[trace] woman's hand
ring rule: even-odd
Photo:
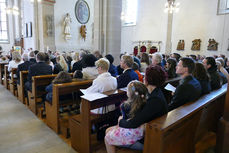
[[[122,118],[123,120],[123,116],[119,116],[118,121],[118,125],[120,121]]]

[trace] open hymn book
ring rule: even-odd
[[[167,91],[175,92],[176,88],[170,84],[168,83],[165,87],[164,89],[169,90]]]
[[[87,92],[86,89],[80,89],[80,90],[84,95],[80,97],[83,98],[89,101],[92,101],[103,98],[108,97],[107,95],[100,93],[95,93]]]

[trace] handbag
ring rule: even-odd
[[[99,141],[104,140],[106,129],[112,126],[117,125],[118,121],[118,117],[121,115],[119,107],[118,107],[113,111],[107,111],[108,107],[109,106],[105,106],[105,112],[109,112],[108,113],[102,114],[101,117],[101,121],[100,121],[95,125],[97,133],[97,140]]]

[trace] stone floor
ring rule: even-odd
[[[55,133],[40,120],[27,108],[20,102],[7,90],[0,84],[0,153],[74,153],[76,152]]]

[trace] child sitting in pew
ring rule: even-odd
[[[51,104],[52,104],[53,88],[53,84],[67,83],[72,82],[72,78],[67,72],[63,71],[62,71],[60,72],[59,72],[57,76],[55,78],[50,85],[47,86],[45,90],[47,91],[45,92],[48,92],[46,96],[46,100]],[[69,99],[72,98],[72,94],[67,94],[69,95],[62,95],[60,98],[60,102],[61,104],[61,100]]]
[[[127,120],[135,117],[136,113],[142,112],[141,111],[145,105],[147,100],[147,94],[148,92],[146,86],[142,83],[138,81],[132,81],[128,84],[127,91],[128,100],[121,105],[122,118]],[[117,125],[109,128],[107,129],[106,134],[105,141],[110,145],[115,145],[121,146],[126,145],[130,145],[143,138],[144,128],[144,123],[143,125],[136,128],[123,128]]]

